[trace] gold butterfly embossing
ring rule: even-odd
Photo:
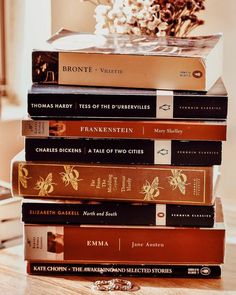
[[[52,186],[56,184],[57,183],[53,183],[52,180],[52,173],[49,173],[45,180],[40,175],[40,180],[36,182],[36,186],[33,188],[40,191],[39,192],[38,195],[41,196],[46,196],[53,192],[54,190],[54,186]]]
[[[147,182],[143,185],[141,193],[144,194],[145,194],[144,200],[151,201],[151,200],[155,200],[160,194],[160,189],[164,189],[161,187],[159,187],[159,178],[157,177],[155,177],[151,184],[148,180],[145,181]]]
[[[62,177],[63,183],[65,183],[65,186],[68,186],[70,183],[74,190],[78,190],[79,187],[78,182],[82,180],[83,179],[79,179],[79,171],[74,168],[74,166],[66,165],[64,165],[64,168],[65,172],[61,172],[60,174]]]
[[[183,172],[182,174],[182,170],[172,169],[171,171],[173,176],[169,176],[168,178],[170,186],[172,186],[172,190],[176,190],[174,189],[179,188],[180,191],[184,196],[186,192],[186,185],[190,184],[185,182],[187,182],[187,177]]]

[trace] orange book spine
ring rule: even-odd
[[[67,197],[81,199],[117,200],[138,201],[161,203],[185,204],[200,205],[211,205],[213,202],[213,181],[215,173],[213,167],[195,167],[152,165],[107,165],[95,164],[91,165],[87,164],[44,162],[14,161],[12,165],[12,188],[14,196],[62,198]]]
[[[211,229],[193,228],[180,228],[168,227],[164,228],[150,227],[103,226],[55,226],[25,225],[25,260],[73,261],[90,262],[100,261],[106,263],[140,263],[157,263],[180,264],[220,264],[224,262],[224,247],[225,231],[223,227],[219,227]]]
[[[117,121],[83,120],[75,120],[71,121],[67,120],[62,120],[58,121],[54,120],[29,120],[22,120],[22,135],[28,137],[32,136],[43,137],[47,136],[58,137],[66,136],[71,137],[94,138],[121,138],[138,139],[183,140],[201,140],[226,141],[226,122],[192,121]]]

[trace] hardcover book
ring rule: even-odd
[[[117,200],[137,202],[171,203],[176,204],[207,205],[212,205],[214,201],[214,192],[219,174],[218,167],[202,167],[151,165],[120,165],[84,164],[64,162],[53,162],[25,161],[21,154],[15,157],[12,162],[12,195],[19,196],[37,198],[51,198],[55,199],[60,198],[87,199]]]
[[[120,277],[124,276],[135,277],[142,277],[175,278],[217,278],[221,276],[221,265],[176,265],[138,264],[115,264],[95,263],[91,264],[85,263],[71,263],[66,261],[62,262],[49,262],[27,261],[27,273],[33,275],[60,275],[89,276],[116,276]]]
[[[134,226],[82,225],[78,226],[66,225],[30,225],[26,224],[24,227],[25,239],[25,260],[50,261],[55,261],[62,262],[63,260],[70,261],[74,263],[97,263],[97,261],[108,263],[132,263],[159,264],[222,264],[224,261],[224,248],[225,232],[221,204],[217,201],[217,207],[216,222],[213,228],[166,227],[146,226]]]
[[[168,120],[146,121],[121,121],[113,120],[114,121],[101,120],[33,120],[29,118],[22,120],[22,135],[29,137],[68,137],[91,138],[116,138],[139,139],[180,140],[201,140],[222,141],[226,140],[226,121],[178,121]]]
[[[94,119],[101,118],[126,120],[131,119],[191,119],[218,120],[227,118],[227,113],[228,95],[221,78],[214,85],[207,93],[190,91],[170,91],[146,89],[136,89],[114,88],[97,87],[65,86],[61,85],[33,84],[28,93],[28,113],[32,118],[45,119],[84,119]]]
[[[97,86],[126,87],[131,88],[145,88],[179,90],[189,90],[206,91],[210,89],[222,74],[222,38],[221,34],[208,36],[179,38],[167,37],[158,37],[127,35],[110,35],[106,36],[100,35],[75,33],[67,30],[61,30],[51,38],[42,50],[34,50],[32,56],[32,76],[33,82],[55,84]]]
[[[59,201],[32,200],[24,199],[22,206],[22,220],[24,223],[35,224],[96,224],[119,225],[154,225],[158,226],[162,225],[167,226],[185,226],[208,227],[213,227],[215,214],[215,206],[197,206],[189,205],[157,204],[147,204],[124,202],[93,202],[83,203],[85,202]]]
[[[25,156],[27,161],[62,161],[92,163],[132,164],[152,164],[175,165],[202,166],[221,165],[222,142],[218,141],[187,141],[165,140],[124,139],[93,139],[57,137],[55,138],[25,138]]]

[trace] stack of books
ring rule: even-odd
[[[218,167],[221,163],[222,141],[226,140],[227,94],[221,77],[222,65],[222,35],[188,38],[158,38],[130,36],[102,36],[79,34],[63,30],[50,39],[45,50],[33,50],[33,85],[28,94],[28,117],[22,120],[22,133],[25,137],[25,151],[12,160],[12,190],[14,195],[24,197],[22,208],[25,237],[25,255],[28,273],[42,275],[88,275],[174,277],[219,277],[224,259],[224,245],[225,233],[221,203],[215,193],[219,172]]]
[[[11,191],[11,185],[4,181],[0,181],[0,248],[4,248],[20,244],[22,241],[22,232],[23,234],[21,219],[21,198],[12,198]]]

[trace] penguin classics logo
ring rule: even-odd
[[[158,218],[164,218],[165,217],[165,213],[163,212],[158,212],[157,215]]]
[[[204,75],[203,74],[200,70],[197,70],[192,73],[192,74],[194,78],[200,78]]]
[[[168,150],[166,149],[162,149],[158,151],[157,150],[157,154],[159,154],[163,156],[167,155],[168,154]]]
[[[210,275],[211,271],[209,267],[203,267],[200,269],[200,273],[205,276]]]
[[[159,107],[160,110],[167,111],[171,109],[171,106],[167,104],[163,104],[163,105]]]

